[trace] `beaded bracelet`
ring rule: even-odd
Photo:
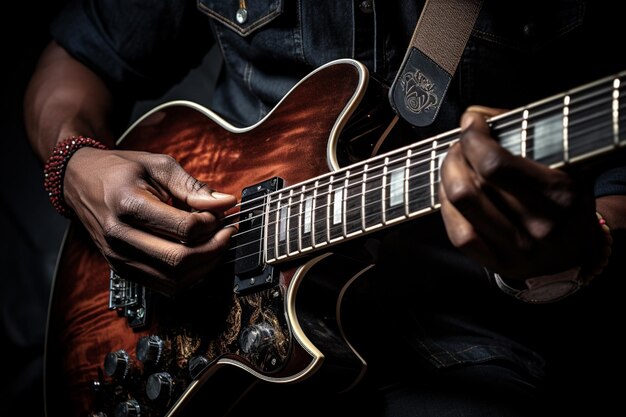
[[[64,198],[63,191],[63,182],[67,164],[72,155],[78,150],[83,147],[91,147],[99,149],[108,149],[108,147],[100,142],[90,137],[78,136],[71,136],[59,142],[54,148],[52,154],[48,159],[44,167],[44,187],[47,192],[51,202],[58,213],[68,218],[73,217],[73,211],[67,204]]]

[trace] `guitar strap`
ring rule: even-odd
[[[398,115],[413,125],[422,127],[430,125],[436,117],[482,6],[482,0],[426,0],[425,4],[415,29],[409,46],[403,61],[389,92],[389,101]]]

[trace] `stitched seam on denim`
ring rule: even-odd
[[[236,24],[226,17],[210,9],[205,5],[198,1],[197,4],[199,10],[219,21],[229,28],[245,37],[258,28],[272,20],[283,12],[279,2],[279,4],[274,10],[256,20],[255,22],[244,28]]]
[[[457,356],[461,356],[460,361],[477,361],[484,362],[495,358],[502,357],[510,357],[503,353],[499,348],[491,346],[485,345],[474,345],[466,348],[462,350],[455,352]],[[484,351],[488,351],[489,353],[479,358],[469,358],[466,354],[473,350],[478,348]]]
[[[303,41],[303,34],[302,30],[303,26],[301,0],[298,0],[296,4],[296,8],[297,22],[298,26],[293,32],[293,36],[295,47],[296,45],[297,52],[300,56],[303,62],[310,65],[306,58],[304,50]]]
[[[223,44],[222,40],[222,36],[223,36],[219,29],[218,25],[212,23],[212,25],[215,31],[218,46],[219,46],[225,64],[233,70],[233,72],[237,73],[236,69],[232,66],[230,61],[227,56],[226,49],[227,49],[225,45]]]
[[[264,108],[263,104],[254,91],[251,80],[253,73],[254,68],[250,63],[246,63],[244,68],[243,79],[245,85],[248,90],[257,100],[259,104],[258,109],[258,113],[257,120],[261,120],[266,112]]]
[[[252,91],[251,79],[252,75],[252,66],[248,63],[246,63],[244,68],[243,77],[244,82],[247,88],[251,93]]]
[[[260,100],[258,100],[259,104],[259,111],[258,120],[259,120],[266,116],[268,113],[270,109]]]
[[[417,339],[418,344],[427,352],[429,357],[436,361],[439,365],[444,366],[449,365],[449,363],[439,358],[440,357],[444,357],[456,364],[462,363],[453,355],[453,353],[442,347],[433,341],[429,339],[429,344],[426,344],[420,336]],[[438,352],[434,352],[430,347],[434,347],[440,351]],[[425,334],[421,330],[420,333]]]
[[[456,354],[461,354],[469,351],[479,347],[481,348],[485,348],[487,346],[481,345],[475,345],[467,347],[464,349],[456,352]]]

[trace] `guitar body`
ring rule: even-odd
[[[250,382],[296,383],[326,373],[332,374],[329,385],[336,390],[345,390],[359,381],[366,364],[345,339],[338,316],[342,297],[348,285],[370,266],[346,259],[342,261],[339,275],[331,253],[319,254],[276,266],[277,284],[267,288],[243,294],[233,293],[233,267],[225,267],[186,294],[171,300],[153,293],[150,299],[146,326],[133,329],[115,310],[109,310],[109,266],[80,224],[74,223],[68,232],[58,265],[50,306],[46,347],[46,406],[48,415],[82,416],[99,411],[111,417],[120,403],[133,399],[141,406],[141,416],[183,415],[192,397],[210,397],[215,411],[217,402],[234,402],[245,393]],[[192,175],[205,182],[213,189],[239,196],[244,188],[274,177],[282,178],[286,186],[319,176],[335,168],[340,133],[365,95],[368,82],[366,69],[356,61],[344,60],[326,66],[301,81],[266,118],[253,127],[242,129],[234,128],[206,109],[191,103],[177,102],[158,107],[138,121],[121,139],[119,148],[172,155]],[[171,399],[154,401],[145,397],[147,375],[167,371],[174,379]],[[156,335],[164,342],[158,365],[147,366],[136,359],[136,343],[146,335]],[[130,356],[131,368],[123,379],[102,374],[103,362],[107,354],[121,349]],[[200,372],[190,378],[190,360],[201,358]],[[259,331],[271,335],[259,346],[255,345]],[[213,389],[200,389],[204,385],[210,385],[215,378]],[[223,404],[225,412],[232,404]]]
[[[173,299],[137,290],[119,292],[118,283],[127,280],[130,289],[133,277],[110,278],[108,265],[79,223],[71,225],[60,257],[49,309],[45,364],[46,403],[48,416],[116,416],[171,417],[209,408],[212,415],[228,414],[257,381],[280,385],[320,381],[326,388],[336,391],[351,389],[363,376],[366,364],[347,339],[340,309],[350,285],[373,265],[328,250],[339,244],[417,218],[439,210],[438,172],[449,148],[459,139],[459,128],[373,157],[387,137],[403,140],[415,134],[397,119],[387,104],[385,89],[369,78],[365,66],[353,60],[339,60],[325,65],[300,81],[261,122],[244,129],[233,127],[208,110],[189,102],[173,102],[157,108],[138,121],[120,140],[119,148],[172,155],[192,175],[217,190],[235,195],[242,201],[233,262],[227,262],[188,291]],[[584,162],[617,163],[626,145],[625,84],[623,72],[489,119],[492,133],[508,151],[557,169]],[[132,299],[132,306],[117,302]]]

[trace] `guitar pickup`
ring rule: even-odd
[[[252,186],[245,188],[242,192],[239,229],[236,241],[236,247],[234,271],[235,271],[234,292],[238,294],[254,290],[259,290],[275,284],[275,280],[272,267],[264,263],[264,246],[263,248],[266,212],[266,196],[271,193],[283,187],[284,181],[277,176]]]

